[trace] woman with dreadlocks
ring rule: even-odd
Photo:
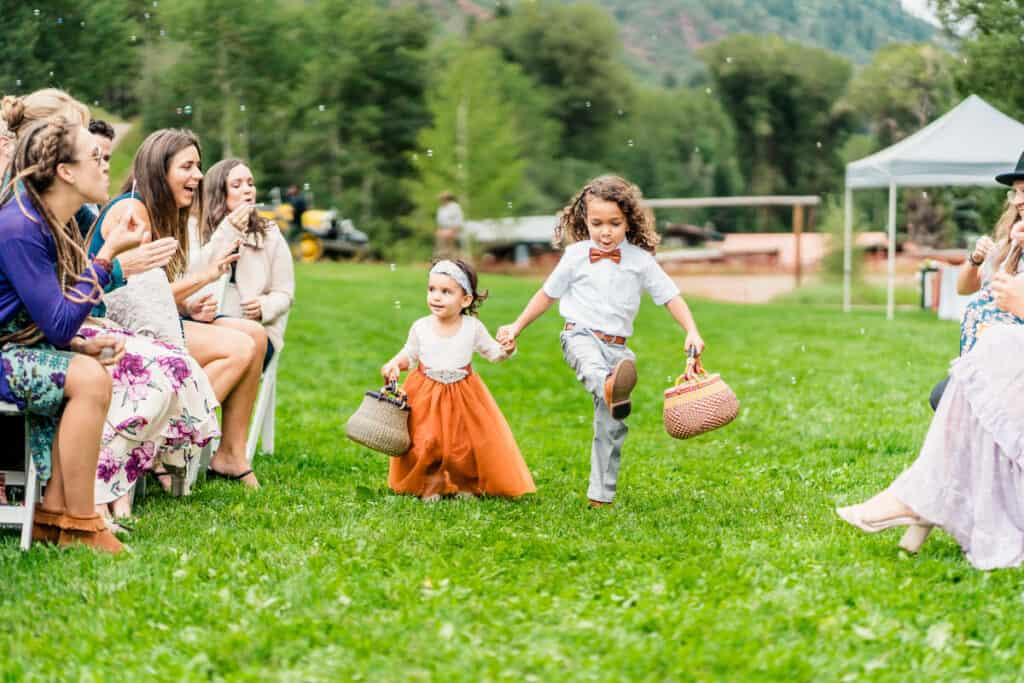
[[[80,544],[115,553],[123,549],[94,507],[94,487],[102,437],[111,407],[112,379],[107,369],[118,367],[125,357],[125,339],[108,334],[82,335],[82,326],[109,280],[113,257],[149,238],[130,215],[118,223],[104,249],[89,263],[72,217],[83,203],[105,200],[109,179],[99,148],[84,126],[62,121],[33,123],[17,140],[10,158],[11,180],[0,195],[0,232],[4,243],[0,260],[0,398],[29,412],[32,423],[31,453],[42,479],[48,482],[43,500],[36,510],[33,539],[67,545]]]

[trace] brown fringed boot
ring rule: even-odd
[[[37,504],[35,508],[33,519],[32,542],[58,543],[61,532],[61,519],[64,515],[64,510],[49,510],[43,507],[42,504]]]
[[[81,517],[65,514],[60,519],[59,545],[63,548],[75,545],[84,545],[99,550],[115,554],[122,552],[125,546],[114,536],[101,516],[94,512],[92,515]]]

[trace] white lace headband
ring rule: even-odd
[[[468,276],[465,271],[454,262],[450,260],[441,260],[434,265],[430,271],[431,275],[436,274],[440,274],[448,276],[455,280],[462,288],[466,294],[475,295]]]

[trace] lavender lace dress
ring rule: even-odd
[[[950,379],[917,459],[892,485],[890,490],[916,513],[953,535],[975,568],[988,569],[1019,566],[1024,560],[1024,400],[1020,400],[1024,379],[1024,325],[994,325],[978,337],[972,350],[953,362]]]

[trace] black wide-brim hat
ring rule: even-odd
[[[999,183],[1010,186],[1016,181],[1020,180],[1024,180],[1024,154],[1023,152],[1014,171],[1000,174],[995,177],[995,180]]]

